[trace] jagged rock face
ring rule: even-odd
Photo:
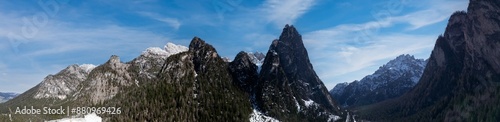
[[[71,65],[66,68],[58,73],[54,75],[50,75],[44,78],[44,80],[40,83],[36,93],[34,96],[35,99],[48,98],[57,98],[61,100],[65,99],[75,92],[77,89],[78,85],[87,79],[87,75],[88,76],[90,72],[95,66],[91,65],[81,65],[83,66],[75,65]]]
[[[396,58],[390,61],[386,64],[382,66],[373,74],[365,77],[359,81],[355,81],[351,83],[342,83],[335,86],[330,92],[334,99],[338,101],[342,106],[347,107],[353,107],[371,104],[385,100],[401,96],[415,86],[418,82],[424,70],[426,63],[426,61],[422,59],[416,59],[412,56],[408,55],[401,55]]]
[[[207,66],[209,66],[207,64],[212,62],[212,63],[216,61],[220,58],[216,51],[212,46],[205,43],[204,41],[197,37],[195,37],[191,42],[189,47],[189,51],[192,52],[193,56],[193,61],[195,65],[195,71],[198,73],[207,73],[208,70],[211,70],[206,67]]]
[[[258,75],[257,71],[258,67],[257,66],[253,61],[251,56],[247,53],[242,51],[243,52],[239,52],[235,58],[235,60],[230,63],[229,64],[229,69],[232,75],[234,83],[236,83],[242,89],[248,93],[251,94],[255,88],[255,86],[257,83],[258,79]]]
[[[278,118],[279,120],[292,121],[306,120],[309,118],[301,118],[297,116],[303,115],[304,111],[322,111],[327,114],[319,114],[319,117],[314,120],[307,120],[310,121],[326,121],[329,115],[328,114],[333,114],[340,115],[339,109],[323,84],[316,74],[309,60],[307,52],[303,44],[301,36],[293,26],[286,25],[279,39],[272,42],[263,64],[260,74],[260,79],[258,84],[256,93],[257,97],[257,101],[260,109],[271,116]]]
[[[75,93],[75,99],[84,97],[85,98],[89,98],[90,102],[94,104],[100,103],[106,100],[112,99],[115,95],[119,93],[122,87],[132,86],[135,82],[135,78],[131,76],[131,71],[129,70],[130,64],[122,63],[117,55],[113,55],[106,63],[97,67],[90,73],[88,78],[86,82],[79,87],[81,89]]]
[[[456,12],[451,16],[444,35],[439,36],[426,68],[419,83],[411,91],[404,95],[400,99],[384,103],[382,111],[388,112],[398,110],[405,110],[398,114],[388,115],[373,115],[366,117],[375,120],[393,120],[394,117],[419,121],[453,121],[496,121],[500,120],[498,116],[500,109],[498,105],[500,102],[500,36],[500,1],[494,0],[471,0],[467,12]]]

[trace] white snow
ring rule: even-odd
[[[102,122],[102,118],[98,116],[94,113],[91,114],[83,116],[85,117],[83,118],[67,118],[55,120],[47,121],[45,122]]]
[[[167,56],[170,54],[168,53],[164,50],[158,47],[150,47],[146,49],[142,54],[142,55],[147,56],[155,55],[158,56]]]
[[[294,96],[294,100],[296,104],[298,112],[302,111],[301,110],[301,108],[298,102]]]
[[[340,119],[342,119],[338,116],[334,115],[329,115],[329,117],[328,122],[334,122]]]
[[[265,115],[257,110],[253,109],[253,113],[250,116],[250,122],[280,122],[280,121],[276,119]]]
[[[350,116],[349,112],[347,112],[346,121],[344,122],[350,122]]]
[[[181,45],[177,45],[169,42],[164,47],[164,49],[162,49],[158,47],[150,47],[145,50],[141,55],[148,57],[160,57],[167,58],[168,56],[176,54],[182,52],[186,51],[189,49],[186,47]]]
[[[91,64],[83,64],[78,66],[80,67],[79,68],[87,72],[88,73],[91,71],[96,67],[98,66]]]
[[[262,68],[262,62],[260,62],[256,64],[258,68],[257,71],[257,72],[259,75]]]
[[[310,99],[308,100],[303,100],[305,104],[305,106],[310,107],[310,106],[315,104],[316,103],[312,100]]]
[[[278,67],[279,65],[279,63],[278,62],[274,62],[272,63],[273,67]]]
[[[57,96],[60,100],[64,100],[66,97],[66,95],[59,95]]]
[[[260,54],[261,54],[260,52],[256,52],[254,53],[250,52],[246,52],[250,59],[253,64],[257,65],[258,69],[257,67],[257,74],[258,72],[260,75],[260,71],[263,64],[264,58],[260,59],[255,55]]]
[[[178,45],[168,42],[164,47],[164,48],[166,52],[171,54],[175,54],[189,50],[188,49],[188,48],[184,46],[180,45]]]

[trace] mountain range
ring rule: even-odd
[[[348,113],[344,111],[338,106],[314,71],[301,37],[297,30],[292,26],[286,25],[279,39],[273,41],[266,55],[258,52],[253,53],[241,52],[231,61],[220,57],[215,48],[200,38],[194,37],[188,47],[168,43],[164,48],[154,47],[146,49],[141,55],[128,62],[122,62],[119,56],[113,55],[103,64],[97,66],[88,64],[78,65],[71,65],[56,74],[47,76],[42,82],[15,98],[0,105],[0,112],[9,114],[13,107],[26,106],[42,107],[53,106],[79,106],[100,107],[113,106],[122,108],[123,113],[118,115],[100,115],[104,121],[216,121],[222,120],[227,121],[327,121],[332,122],[349,118]],[[44,121],[58,119],[65,117],[64,115],[43,115],[37,116],[8,114],[10,116],[0,116],[0,120],[27,121]]]
[[[372,74],[365,77],[359,81],[358,80],[348,83],[340,83],[335,86],[329,93],[344,107],[354,108],[352,107],[367,105],[398,97],[402,95],[408,91],[415,86],[418,82],[424,70],[426,63],[426,61],[422,59],[416,59],[412,56],[407,54],[405,55],[401,55],[382,66]]]
[[[67,106],[102,107],[120,107],[123,113],[114,115],[108,114],[97,115],[104,121],[185,121],[189,122],[202,121],[271,121],[310,122],[357,121],[500,121],[500,51],[500,0],[470,0],[467,11],[455,12],[450,18],[444,33],[437,38],[433,51],[427,60],[417,59],[409,55],[402,55],[382,66],[374,73],[358,81],[340,84],[329,92],[314,70],[303,42],[302,36],[294,26],[286,24],[278,39],[272,41],[266,53],[239,52],[233,60],[220,57],[216,49],[210,44],[198,37],[193,38],[188,47],[168,43],[162,48],[156,47],[148,48],[139,56],[128,62],[121,61],[119,56],[113,55],[104,63],[98,66],[86,64],[80,65],[71,65],[56,74],[45,77],[41,83],[5,103],[0,103],[0,121],[44,121],[65,118],[67,115],[29,115],[11,114],[14,107],[31,106],[36,108]],[[74,115],[73,117],[82,117],[85,115]]]

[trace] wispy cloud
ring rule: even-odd
[[[261,10],[265,13],[263,14],[269,23],[270,22],[275,24],[280,27],[281,27],[286,24],[293,24],[295,21],[297,19],[305,13],[312,7],[314,6],[315,2],[315,0],[289,0],[285,1],[279,0],[266,0],[262,6]]]
[[[0,45],[3,56],[0,59],[0,85],[0,90],[7,91],[22,92],[34,86],[41,81],[49,74],[55,73],[70,64],[83,63],[93,63],[81,61],[91,59],[103,59],[92,62],[104,63],[105,59],[95,57],[108,57],[115,54],[122,56],[137,56],[147,47],[164,45],[168,42],[181,43],[188,43],[186,42],[181,42],[166,35],[152,32],[146,29],[123,26],[119,26],[118,24],[108,23],[110,25],[98,25],[83,28],[78,26],[78,23],[53,20],[43,28],[39,28],[38,33],[32,38],[27,39],[17,45],[12,45],[9,40],[8,33],[15,33],[19,34],[23,26],[23,21],[15,21],[22,20],[24,16],[2,14],[0,11],[0,18],[10,18],[0,24]],[[60,58],[62,57],[73,57],[71,58]],[[17,53],[13,49],[19,50]]]
[[[239,8],[235,9],[235,11],[240,12],[236,15],[229,14],[223,14],[227,16],[223,25],[229,25],[230,30],[242,34],[240,39],[246,43],[244,44],[249,44],[244,46],[245,50],[250,51],[260,50],[267,49],[268,45],[272,40],[277,38],[279,33],[274,33],[280,31],[282,27],[286,24],[294,24],[294,22],[308,12],[314,7],[317,2],[316,0],[289,0],[285,1],[277,0],[266,0],[258,5],[250,7],[238,6]]]
[[[30,41],[22,45],[25,46],[33,46],[37,45],[37,49],[29,51],[28,53],[20,54],[27,56],[32,57],[56,54],[79,50],[125,50],[123,46],[127,46],[127,50],[142,50],[149,46],[165,44],[168,41],[175,41],[168,37],[143,30],[135,28],[125,27],[114,25],[108,25],[92,28],[80,28],[61,26],[55,26],[46,28],[42,31],[40,31],[38,35]]]
[[[166,17],[153,13],[147,12],[138,12],[139,14],[144,16],[149,17],[152,19],[162,22],[175,29],[176,30],[178,30],[181,25],[181,23],[178,19],[174,18]]]
[[[463,0],[436,0],[434,1],[430,1],[429,5],[427,9],[422,10],[402,16],[394,17],[393,18],[395,22],[406,23],[407,23],[412,26],[407,29],[412,30],[413,30],[433,24],[446,20],[452,13],[458,10],[464,10],[464,8],[467,8],[468,2],[469,1]]]

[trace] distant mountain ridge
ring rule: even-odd
[[[407,54],[405,55],[401,55],[390,61],[382,66],[371,75],[365,77],[359,81],[355,81],[350,83],[341,83],[336,85],[330,92],[330,93],[342,106],[347,107],[352,107],[366,105],[401,96],[415,86],[418,82],[424,70],[426,63],[426,61],[422,59],[417,59],[413,56]]]
[[[6,92],[0,92],[0,103],[2,103],[14,98],[15,97],[19,95],[18,93]]]

